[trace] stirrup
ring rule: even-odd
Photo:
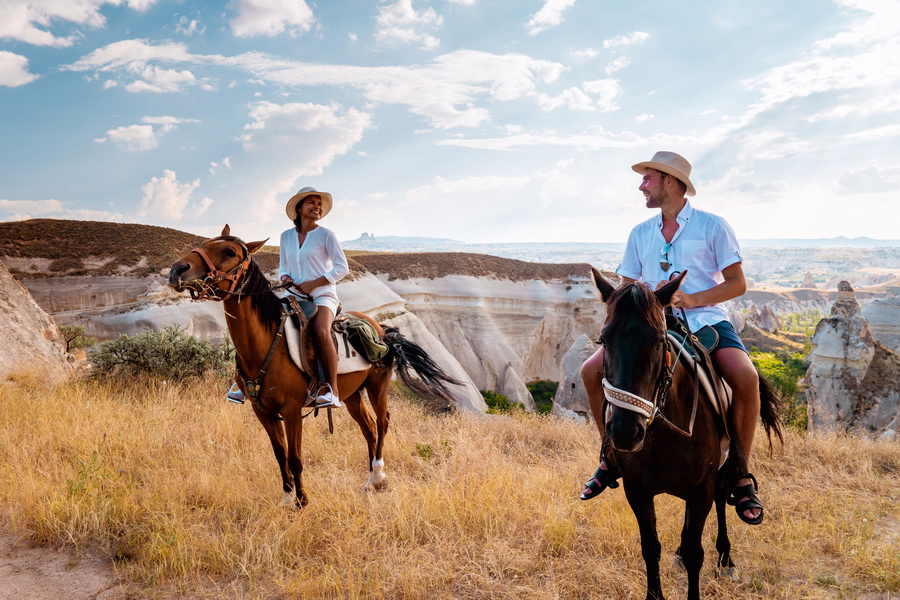
[[[236,382],[235,382],[228,391],[226,395],[227,400],[237,404],[244,404],[245,396],[241,390]]]

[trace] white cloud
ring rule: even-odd
[[[112,141],[119,147],[128,151],[145,151],[157,147],[157,139],[156,134],[152,126],[148,125],[130,125],[132,126],[120,127],[107,131],[107,137],[94,139],[97,143],[102,143],[108,140]]]
[[[180,183],[174,171],[165,169],[162,177],[153,177],[148,183],[141,187],[143,194],[137,213],[141,218],[151,215],[159,222],[178,223],[183,218],[194,191],[200,184],[199,179],[189,183]],[[201,208],[208,206],[208,202],[206,198],[201,203]]]
[[[636,31],[625,35],[615,37],[610,39],[604,40],[602,48],[607,49],[633,45],[647,40],[651,36],[645,32]]]
[[[253,215],[259,222],[267,223],[274,219],[283,218],[283,212],[279,207],[300,185],[300,179],[319,175],[339,156],[348,153],[362,138],[365,131],[371,127],[372,116],[354,109],[344,109],[338,105],[321,105],[310,103],[296,103],[278,104],[263,101],[251,105],[249,114],[250,120],[244,127],[244,133],[241,137],[243,152],[231,158],[232,172],[253,173],[251,180],[226,190],[227,196],[244,204],[251,200],[257,208]]]
[[[571,52],[571,56],[575,58],[581,59],[586,58],[592,58],[596,57],[600,52],[591,48],[587,48],[587,49],[579,51],[575,51]]]
[[[528,34],[533,36],[545,30],[563,23],[563,13],[569,8],[575,4],[576,0],[546,0],[544,6],[536,13],[531,18],[526,24],[528,29]]]
[[[38,78],[38,76],[28,72],[28,58],[6,51],[0,51],[0,86],[15,87],[27,84]]]
[[[152,45],[143,40],[127,40],[99,48],[78,61],[62,68],[77,71],[91,71],[125,78],[143,74],[150,62],[172,63],[207,64],[236,68],[251,74],[257,80],[292,88],[303,86],[348,86],[361,89],[368,101],[407,105],[411,112],[427,119],[437,128],[476,127],[490,119],[490,112],[478,102],[486,98],[496,101],[516,100],[533,92],[538,83],[548,83],[557,79],[566,69],[563,65],[513,53],[501,55],[469,50],[460,50],[438,56],[431,64],[390,67],[367,67],[305,63],[275,58],[261,53],[247,53],[232,57],[216,55],[191,55],[184,45],[172,43]]]
[[[194,85],[198,82],[192,72],[185,70],[179,71],[168,69],[162,69],[158,67],[146,67],[141,74],[142,79],[134,81],[125,86],[125,89],[130,92],[143,92],[147,91],[151,92],[162,93],[177,92],[182,90],[184,86]]]
[[[557,96],[553,97],[543,94],[539,94],[535,97],[540,108],[547,111],[554,110],[561,107],[565,107],[571,110],[595,110],[592,99],[583,91],[579,88],[575,87],[570,87]]]
[[[181,15],[178,20],[175,27],[176,31],[181,34],[189,37],[195,35],[203,35],[206,31],[206,26],[201,27],[197,19],[189,19],[188,17]]]
[[[610,75],[621,70],[630,66],[631,62],[629,58],[623,57],[618,57],[610,62],[604,69],[605,72]]]
[[[100,10],[105,4],[118,5],[124,4],[121,0],[66,0],[62,1],[44,0],[4,0],[0,5],[0,39],[6,38],[34,45],[58,47],[70,47],[79,36],[75,34],[59,37],[49,30],[51,24],[68,23],[94,28],[105,27],[106,21]],[[156,0],[131,0],[124,3],[135,10],[144,11],[154,4]]]
[[[158,137],[175,129],[178,124],[200,122],[195,119],[182,119],[170,116],[161,116],[159,117],[143,117],[141,122],[145,125],[132,125],[109,130],[106,137],[94,139],[94,141],[100,143],[111,141],[121,148],[130,151],[143,151],[156,148],[158,144]]]
[[[633,148],[642,147],[648,145],[648,140],[630,132],[614,134],[605,130],[601,127],[596,127],[579,134],[562,134],[555,132],[531,133],[522,133],[500,138],[450,138],[438,141],[436,145],[444,145],[483,149],[502,150],[512,150],[518,148],[541,146],[547,146],[570,147],[582,150],[596,150],[606,148]]]
[[[864,194],[895,191],[900,187],[900,165],[882,166],[875,161],[870,161],[864,168],[844,171],[835,186],[835,191],[840,194]]]
[[[100,221],[122,221],[123,214],[87,209],[72,209],[66,208],[66,203],[53,199],[30,201],[21,201],[0,199],[0,211],[10,213],[0,220],[7,221],[16,221],[37,218],[51,218]]]
[[[638,115],[633,119],[637,123],[642,124],[654,119],[655,115],[646,113]]]
[[[228,6],[239,14],[230,23],[233,34],[237,37],[250,37],[259,35],[270,36],[275,36],[286,33],[292,36],[297,36],[310,30],[315,20],[311,9],[304,0],[233,0]]]
[[[597,106],[601,112],[608,112],[616,110],[619,108],[615,101],[617,97],[621,95],[622,89],[619,81],[615,79],[604,79],[587,82],[584,82],[583,87],[587,93],[597,97]]]
[[[382,4],[378,9],[376,20],[377,27],[375,37],[378,42],[389,44],[397,44],[420,43],[422,48],[435,51],[440,45],[440,40],[427,31],[440,27],[443,23],[443,19],[430,7],[426,10],[418,12],[412,7],[412,0],[397,0],[389,4]]]

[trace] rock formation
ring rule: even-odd
[[[801,286],[802,288],[817,289],[815,282],[811,273],[810,272],[806,272]]]
[[[770,333],[775,333],[783,327],[776,313],[767,305],[763,305],[759,307],[755,306],[751,306],[746,316],[747,321],[756,326],[757,328]]]
[[[559,416],[576,417],[589,420],[593,418],[580,372],[582,364],[597,351],[597,345],[586,335],[580,335],[562,358],[558,378],[560,384],[553,405],[552,414]]]
[[[74,358],[65,351],[65,342],[53,319],[44,312],[24,287],[12,277],[5,266],[0,262],[0,377],[4,378],[12,374],[29,372],[55,378],[65,376],[71,372]]]
[[[900,390],[896,384],[900,379],[900,357],[874,340],[868,323],[862,314],[852,288],[848,282],[841,282],[838,288],[838,299],[832,308],[831,317],[820,320],[812,339],[813,347],[809,357],[810,365],[807,372],[809,425],[811,433],[840,431],[863,432],[875,435],[895,435],[900,427]]]
[[[877,300],[865,306],[862,310],[863,315],[868,321],[873,337],[879,342],[896,353],[900,353],[900,298],[895,297],[882,300]]]

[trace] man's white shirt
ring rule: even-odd
[[[721,271],[733,264],[742,262],[738,241],[732,229],[724,219],[716,215],[696,209],[687,201],[677,217],[678,229],[674,235],[668,253],[669,269],[664,271],[661,266],[662,250],[666,242],[662,234],[662,217],[661,213],[636,226],[630,233],[622,261],[616,271],[618,275],[642,281],[653,291],[660,281],[666,281],[674,271],[688,272],[680,288],[684,293],[691,294],[709,289],[724,281]],[[721,304],[686,309],[689,327],[694,331],[705,325],[711,325],[728,319],[727,312]]]

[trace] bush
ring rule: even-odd
[[[806,430],[808,426],[808,417],[805,404],[801,398],[798,402],[799,381],[805,373],[806,367],[802,354],[795,354],[782,350],[776,354],[762,352],[753,347],[750,353],[752,361],[762,375],[769,381],[785,402],[782,417],[783,422],[802,431]]]
[[[558,388],[558,382],[546,380],[538,380],[527,384],[527,388],[531,394],[534,400],[537,412],[541,414],[548,414],[551,412],[554,398]]]
[[[193,377],[201,377],[211,373],[226,376],[232,372],[234,363],[234,350],[229,341],[218,346],[185,333],[183,329],[173,325],[161,331],[148,331],[132,336],[121,335],[118,339],[103,343],[91,359],[98,377],[128,376],[147,375],[177,381]]]
[[[487,412],[490,414],[506,413],[519,408],[518,405],[510,404],[508,396],[488,390],[483,390],[481,393],[488,408]]]

